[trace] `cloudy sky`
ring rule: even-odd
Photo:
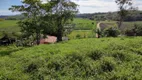
[[[109,11],[113,12],[111,11],[117,11],[118,9],[116,3],[115,4],[114,0],[71,0],[73,1],[79,5],[79,12],[82,13],[87,13],[102,12],[111,12]],[[21,0],[0,0],[0,15],[10,15],[19,14],[16,12],[14,13],[8,10],[8,8],[12,5],[21,5],[21,1],[20,3]],[[142,10],[142,0],[133,0],[134,6],[138,7],[139,10]],[[46,2],[46,0],[43,0],[41,1]]]

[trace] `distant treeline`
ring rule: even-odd
[[[11,20],[20,20],[24,19],[24,15],[18,14],[20,15],[8,15],[6,16],[0,15],[0,19]]]
[[[78,18],[87,18],[93,20],[102,21],[109,20],[118,21],[119,17],[117,13],[118,12],[108,12],[106,13],[92,13],[78,14],[75,16]],[[125,17],[124,21],[142,21],[142,11],[129,11],[129,15],[128,13],[127,17]]]

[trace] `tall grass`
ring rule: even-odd
[[[0,79],[3,80],[141,80],[142,78],[142,45],[142,41],[141,37],[133,37],[131,38],[110,38],[92,39],[94,38],[87,39],[71,40],[71,41],[48,45],[42,45],[24,49],[19,51],[16,51],[8,55],[0,57]]]
[[[75,25],[74,29],[77,30],[91,30],[96,27],[96,21],[92,20],[79,18],[75,18],[73,21],[73,25],[74,23]]]
[[[73,31],[68,35],[69,39],[78,39],[87,38],[91,38],[95,37],[95,32],[94,32],[91,30],[75,30]]]

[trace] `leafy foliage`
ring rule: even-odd
[[[120,33],[119,29],[116,27],[109,27],[103,30],[103,35],[107,37],[117,37]]]
[[[142,25],[138,24],[135,24],[131,29],[127,29],[125,32],[126,35],[129,36],[142,36]]]
[[[60,79],[64,80],[68,79],[72,80],[76,79],[80,80],[84,79],[95,80],[115,80],[133,79],[140,80],[142,77],[142,53],[142,47],[141,43],[142,43],[141,37],[135,37],[131,38],[108,38],[92,39],[88,39],[72,40],[68,42],[64,42],[56,44],[35,46],[35,47],[30,48],[26,48],[22,50],[17,50],[7,55],[4,55],[0,56],[0,79],[4,80],[5,79],[11,79],[22,80],[20,79],[29,80],[33,80],[38,79],[36,80],[51,79]],[[2,52],[0,49],[0,53],[4,52],[4,48]]]

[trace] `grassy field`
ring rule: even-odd
[[[73,23],[77,24],[78,23],[90,23],[91,24],[92,22],[96,22],[88,19],[76,18],[74,18]]]
[[[73,22],[74,25],[75,23],[75,28],[73,29],[78,30],[91,30],[96,27],[96,21],[91,20],[87,19],[77,18],[75,18]]]
[[[12,32],[19,32],[20,29],[19,28],[17,24],[18,21],[14,20],[3,20],[5,21],[0,21],[0,38],[3,34],[3,32],[5,32],[9,34],[10,36]]]
[[[77,39],[86,38],[90,38],[95,37],[95,32],[92,31],[94,30],[75,30],[73,31],[68,35],[69,39]]]
[[[0,56],[0,80],[141,80],[142,78],[142,37],[137,37],[125,38],[121,37],[123,38],[104,38],[96,39],[90,38],[92,39],[87,39],[71,40],[67,42],[57,43],[59,44],[43,45],[37,46],[29,48],[26,48],[22,50],[17,50],[12,52],[7,55]]]
[[[17,32],[19,32],[20,28],[19,29],[17,22],[19,21],[13,20],[3,20],[5,21],[0,21],[0,37],[4,36],[3,35],[3,32],[5,32],[9,34],[11,37],[11,33],[13,32],[16,32],[16,33],[18,34]],[[88,19],[75,18],[73,22],[73,24],[75,24],[76,25],[74,29],[76,30],[91,30],[96,27],[96,22]],[[75,31],[73,31],[73,36],[74,34],[74,32],[75,32],[75,35],[77,31]],[[84,31],[82,31],[82,33],[86,32]],[[81,31],[79,31],[79,35],[80,33]],[[94,24],[91,23],[94,22]],[[89,31],[85,31],[87,32]]]
[[[19,21],[13,20],[3,20],[5,21],[0,21],[0,31],[18,31],[19,29],[17,25],[17,22]]]

